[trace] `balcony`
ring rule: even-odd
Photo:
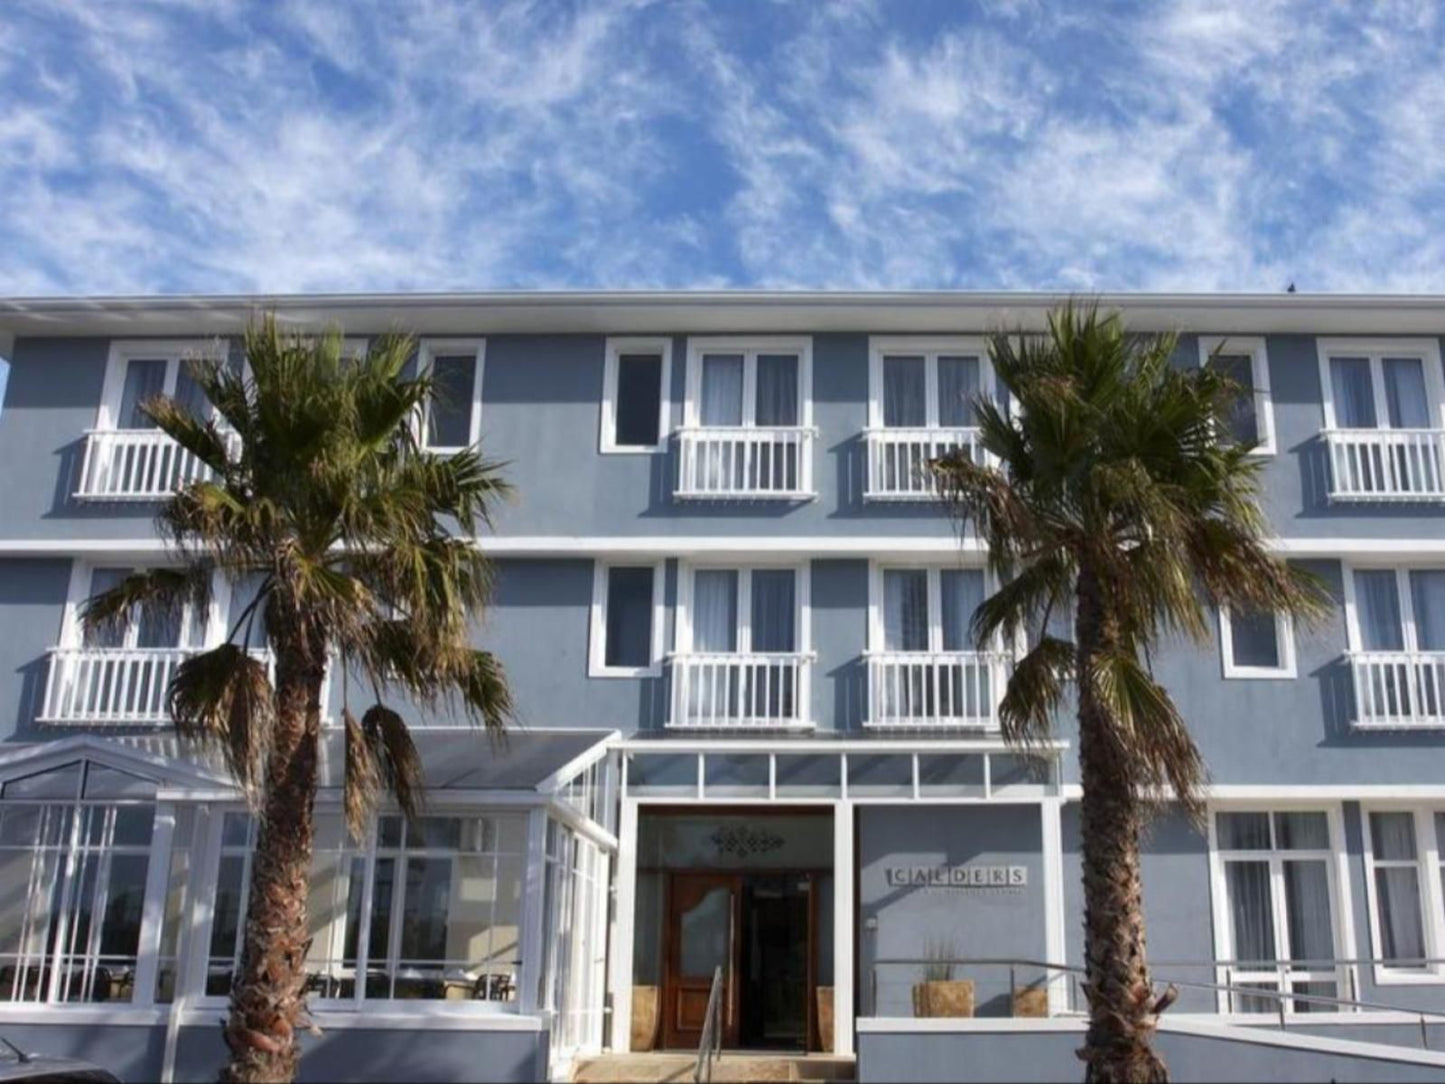
[[[1425,429],[1335,429],[1322,432],[1330,463],[1330,500],[1343,501],[1390,502],[1445,502],[1445,430]]]
[[[671,667],[671,708],[667,727],[680,730],[776,730],[809,728],[809,686],[810,654],[794,653],[696,653],[673,656]]]
[[[679,476],[675,496],[680,499],[745,500],[806,500],[815,497],[812,469],[814,430],[806,427],[687,427],[678,431]]]
[[[996,730],[998,726],[998,702],[1005,688],[1011,656],[1003,652],[881,652],[868,655],[869,713],[865,726],[871,729],[912,730]]]
[[[1347,656],[1351,667],[1356,703],[1355,728],[1360,729],[1445,729],[1445,652],[1354,652]]]
[[[92,430],[87,433],[80,479],[75,495],[76,499],[94,501],[160,501],[187,484],[210,477],[210,468],[158,429],[134,430]]]
[[[937,428],[875,428],[865,431],[867,462],[865,499],[881,501],[938,501],[940,497],[930,463],[944,456],[964,449],[975,462],[981,461],[980,432],[974,428],[941,429]]]
[[[165,725],[171,720],[166,706],[168,684],[175,670],[192,652],[189,648],[61,648],[52,650],[40,723],[63,725],[71,724],[140,726]]]

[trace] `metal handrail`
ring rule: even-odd
[[[698,1050],[693,1079],[696,1084],[706,1084],[712,1080],[712,1067],[715,1060],[721,1056],[722,1033],[720,1023],[722,1006],[723,966],[717,965],[715,970],[709,994]]]
[[[1151,988],[1187,988],[1276,1001],[1279,1029],[1287,1030],[1286,1002],[1291,1001],[1357,1009],[1398,1012],[1419,1018],[1422,1046],[1428,1049],[1427,1017],[1436,1022],[1445,1023],[1445,1010],[1430,1010],[1366,1000],[1355,996],[1344,998],[1226,982],[1222,983],[1197,980],[1158,978],[1151,974]],[[1042,969],[1048,982],[1051,972],[1079,976],[1088,974],[1086,967],[1024,958],[875,958],[870,971],[872,1008],[876,1014],[878,999],[878,969],[883,966],[1007,966],[1010,970],[1010,998],[1016,993],[1015,967]],[[1391,959],[1366,957],[1325,960],[1281,960],[1267,962],[1269,967],[1336,970],[1362,965],[1426,966],[1445,963],[1442,957]],[[1213,960],[1175,961],[1149,962],[1150,970],[1173,967],[1203,967],[1224,968],[1228,976],[1235,967],[1257,968],[1266,961]],[[1352,991],[1354,973],[1347,971]]]

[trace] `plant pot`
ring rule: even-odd
[[[834,1050],[835,1036],[835,1023],[833,990],[832,986],[820,986],[815,989],[817,1026],[820,1050],[825,1053],[830,1053]]]
[[[644,1052],[653,1050],[656,1045],[659,1020],[659,988],[655,986],[633,986],[629,1049],[634,1052]]]
[[[1012,1013],[1014,1017],[1042,1018],[1049,1016],[1048,1005],[1048,991],[1044,989],[1025,988],[1016,991],[1013,1000]]]
[[[914,1016],[918,1018],[937,1017],[970,1017],[974,1016],[975,988],[972,980],[950,980],[946,981],[926,981],[915,984],[912,988],[912,995]]]

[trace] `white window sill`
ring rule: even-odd
[[[653,455],[667,451],[667,443],[663,442],[656,445],[624,446],[608,446],[599,448],[599,454],[606,455]]]
[[[157,1026],[165,1023],[170,1014],[170,1005],[139,1005],[8,1003],[0,1006],[0,1027],[9,1024],[25,1025],[29,1024],[52,1025],[69,1024],[84,1025]]]
[[[643,667],[621,667],[617,666],[609,667],[590,667],[588,673],[589,678],[599,678],[603,679],[618,678],[658,678],[662,676],[661,663]]]
[[[1224,675],[1225,680],[1292,680],[1297,678],[1297,671],[1290,669],[1274,669],[1247,667],[1230,667],[1225,670]]]
[[[1385,986],[1404,986],[1445,985],[1445,974],[1437,970],[1409,970],[1386,968],[1377,965],[1373,969],[1373,980],[1376,985]]]

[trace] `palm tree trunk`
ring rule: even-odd
[[[313,811],[317,786],[321,688],[324,674],[323,651],[279,649],[276,670],[276,719],[273,743],[265,769],[265,788],[254,855],[240,975],[234,986],[224,1036],[232,1057],[219,1078],[224,1082],[294,1081],[300,1056],[295,1031],[304,1002],[305,958],[308,945],[307,905],[313,844]]]
[[[1112,749],[1113,722],[1094,694],[1088,676],[1093,658],[1113,645],[1115,632],[1107,613],[1099,578],[1082,568],[1078,580],[1079,746],[1082,791],[1081,826],[1085,912],[1085,956],[1089,1022],[1085,1045],[1078,1055],[1087,1062],[1086,1082],[1155,1082],[1168,1080],[1167,1069],[1150,1044],[1153,1031],[1152,990],[1147,970],[1139,842],[1145,811]]]

